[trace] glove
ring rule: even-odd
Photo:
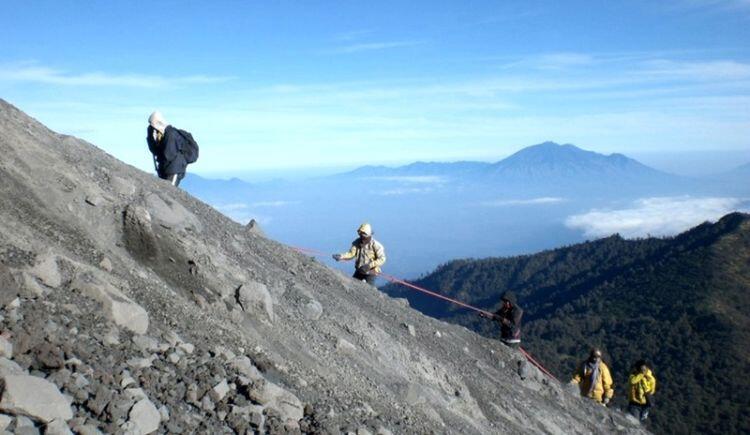
[[[332,258],[337,261],[341,261],[341,254],[334,254],[333,253]]]

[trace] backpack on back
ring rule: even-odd
[[[191,133],[181,129],[175,129],[181,135],[183,139],[183,143],[180,150],[188,164],[195,163],[199,156],[199,147],[197,143],[193,137]]]

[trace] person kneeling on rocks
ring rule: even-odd
[[[503,294],[501,298],[502,305],[499,310],[492,314],[480,312],[481,317],[493,320],[500,324],[500,338],[503,343],[513,348],[520,348],[521,336],[521,319],[524,311],[517,305],[515,294],[509,291]]]
[[[374,239],[371,225],[368,223],[363,223],[357,230],[359,237],[353,241],[349,251],[341,254],[333,254],[333,259],[337,261],[346,261],[355,259],[355,271],[353,275],[355,279],[365,281],[369,284],[374,286],[375,280],[380,271],[380,267],[384,264],[386,260],[385,251],[383,245]]]
[[[589,398],[605,406],[609,403],[614,394],[612,377],[609,369],[602,359],[601,349],[593,348],[590,353],[589,358],[580,365],[576,371],[570,383],[579,387],[581,396]]]

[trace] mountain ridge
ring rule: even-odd
[[[545,361],[555,374],[564,378],[570,374],[590,346],[597,345],[604,349],[616,380],[616,403],[622,406],[628,365],[637,359],[644,358],[653,362],[660,385],[650,427],[657,432],[743,433],[747,431],[748,398],[737,393],[750,387],[744,378],[718,380],[716,370],[744,373],[750,368],[750,355],[746,349],[750,338],[750,294],[750,214],[731,213],[714,223],[705,223],[674,237],[627,240],[615,236],[520,257],[457,260],[443,265],[415,283],[488,310],[494,309],[501,293],[507,289],[516,292],[525,311],[524,345]],[[406,296],[413,307],[442,319],[455,322],[490,336],[496,332],[473,315],[403,292],[393,286],[383,290],[394,296]]]

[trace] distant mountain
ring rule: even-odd
[[[488,172],[493,178],[505,180],[537,181],[564,180],[578,181],[583,180],[588,181],[594,179],[603,182],[617,180],[648,180],[673,178],[672,176],[642,164],[621,154],[606,155],[584,150],[569,144],[562,145],[552,142],[547,142],[525,148],[505,159],[496,163],[489,168]]]
[[[417,162],[403,166],[398,167],[376,166],[364,166],[343,174],[339,174],[339,176],[350,177],[381,177],[414,176],[448,176],[452,177],[467,176],[475,176],[481,174],[493,165],[491,163],[481,162],[462,161],[458,162]]]
[[[626,190],[651,191],[656,190],[668,193],[678,191],[687,184],[688,180],[653,169],[621,154],[606,155],[584,150],[570,144],[560,145],[551,141],[525,148],[503,160],[493,163],[463,161],[454,163],[418,162],[399,167],[367,166],[333,177],[358,179],[369,178],[394,179],[410,177],[441,177],[457,182],[530,189],[535,192],[550,191],[559,192],[573,189],[591,191],[598,191],[615,187]]]
[[[625,406],[627,366],[642,357],[653,362],[659,382],[655,411],[649,425],[656,433],[714,433],[729,434],[750,433],[750,340],[750,214],[732,213],[714,224],[704,224],[673,238],[659,239],[625,240],[617,236],[522,257],[454,261],[440,267],[433,273],[419,280],[417,284],[488,310],[497,308],[500,295],[505,290],[515,290],[525,311],[524,345],[561,379],[567,379],[592,344],[602,346],[613,369],[617,386],[616,405]],[[465,310],[399,287],[387,286],[382,289],[392,296],[407,297],[412,306],[429,315],[466,326],[488,336],[497,336],[496,327]]]

